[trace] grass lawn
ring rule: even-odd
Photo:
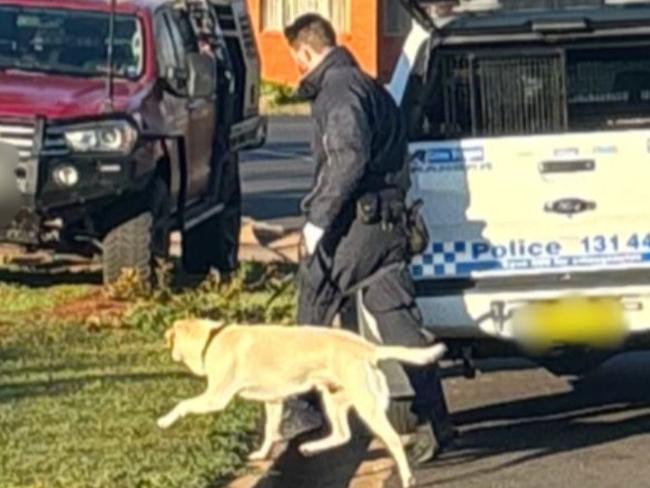
[[[205,381],[191,376],[180,366],[172,363],[160,330],[129,328],[95,328],[57,318],[54,307],[66,301],[82,300],[93,289],[75,286],[32,289],[0,285],[0,487],[88,488],[97,487],[195,487],[224,486],[224,479],[239,470],[256,436],[259,407],[241,402],[233,404],[222,414],[186,417],[167,431],[158,430],[155,423],[157,417],[168,412],[180,399],[198,394],[204,389]]]

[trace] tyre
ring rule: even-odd
[[[110,284],[119,279],[124,269],[133,269],[137,271],[142,279],[146,281],[151,281],[153,277],[153,270],[157,259],[164,259],[168,256],[170,241],[170,202],[169,191],[165,182],[161,179],[155,179],[150,188],[148,209],[114,228],[108,232],[103,241],[103,280],[105,284]]]
[[[233,154],[226,160],[221,192],[224,197],[223,202],[224,208],[221,212],[198,225],[183,233],[183,266],[188,273],[197,274],[206,274],[213,268],[225,273],[233,271],[238,267],[239,238],[241,223],[241,184],[239,174],[239,164],[238,155]]]

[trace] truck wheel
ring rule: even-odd
[[[161,179],[155,179],[151,186],[148,210],[117,226],[106,235],[103,241],[103,280],[105,284],[110,284],[119,279],[124,269],[135,269],[143,280],[150,281],[153,277],[153,270],[157,259],[164,259],[168,256],[170,241],[170,202],[169,191],[165,182]]]
[[[221,272],[232,272],[238,267],[239,237],[241,225],[241,184],[239,174],[239,159],[237,154],[232,154],[227,161],[222,186],[224,208],[221,212],[183,234],[183,266],[188,273],[199,274],[207,274],[212,267]]]

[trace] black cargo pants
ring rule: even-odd
[[[383,343],[390,345],[402,345],[412,347],[425,347],[428,343],[422,332],[422,317],[415,301],[414,284],[406,267],[392,267],[392,271],[382,274],[381,270],[397,263],[406,263],[408,258],[406,234],[399,227],[387,231],[379,223],[368,225],[354,218],[344,231],[326,234],[313,255],[302,261],[299,277],[298,323],[308,325],[331,325],[337,315],[351,308],[355,298],[349,291],[365,280],[367,284],[363,292],[364,306],[376,321]],[[423,368],[404,368],[416,396],[412,404],[412,411],[421,423],[431,422],[438,439],[452,428],[437,367],[432,366]]]

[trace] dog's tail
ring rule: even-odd
[[[427,348],[412,348],[397,346],[379,346],[376,350],[376,357],[377,361],[390,360],[396,360],[403,363],[419,366],[423,366],[434,363],[443,358],[447,351],[447,346],[441,343]]]

